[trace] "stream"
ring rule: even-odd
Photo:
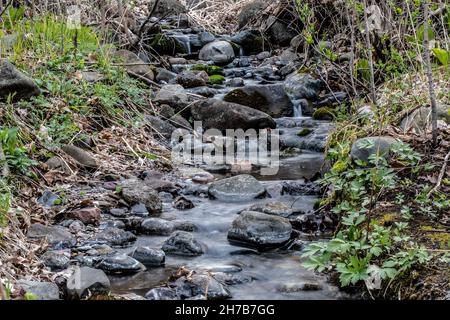
[[[324,161],[323,149],[327,135],[331,127],[331,123],[300,115],[302,110],[297,101],[292,98],[293,117],[284,117],[275,119],[279,131],[282,149],[294,149],[292,153],[282,154],[278,174],[271,176],[262,176],[257,169],[248,172],[261,182],[268,191],[268,197],[232,203],[211,199],[207,196],[207,185],[199,185],[189,179],[184,179],[185,187],[182,194],[196,206],[191,210],[177,210],[172,207],[173,198],[169,197],[164,200],[163,212],[159,218],[170,220],[185,220],[195,225],[194,235],[199,242],[203,244],[205,253],[196,257],[166,256],[165,267],[149,269],[131,276],[110,276],[113,292],[120,294],[134,293],[143,296],[150,290],[165,284],[170,275],[181,267],[197,271],[231,273],[235,282],[228,286],[233,299],[341,299],[346,297],[323,276],[307,270],[301,266],[301,251],[308,242],[318,240],[325,236],[319,232],[304,232],[296,231],[296,238],[281,248],[260,252],[254,249],[231,244],[227,239],[227,232],[239,212],[253,205],[277,201],[292,207],[296,213],[312,213],[314,204],[318,197],[314,192],[302,191],[302,188],[285,189],[284,184],[302,185],[320,171]],[[245,67],[228,67],[224,69],[227,81],[237,78],[243,79],[243,86],[256,85],[267,85],[283,83],[283,79],[272,76],[273,80],[262,79],[257,76],[259,67],[246,62],[252,59],[245,56],[238,56],[237,65],[244,63]],[[128,254],[139,246],[160,248],[168,236],[146,236],[140,235],[134,245],[121,251]],[[195,36],[175,31],[175,38],[181,41],[190,55],[193,46],[190,41]],[[238,87],[216,85],[211,86],[215,91],[214,98],[221,99],[229,92]],[[217,180],[240,173],[233,173],[204,166],[204,170],[210,170]],[[173,65],[173,70],[178,73],[190,69],[193,64],[191,60],[188,64]],[[303,138],[296,133],[306,128],[312,132]],[[185,191],[201,189],[204,193]]]

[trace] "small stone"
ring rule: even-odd
[[[181,196],[180,196],[176,198],[174,202],[173,207],[179,210],[188,210],[194,208],[195,206],[193,202],[185,197]]]
[[[89,153],[82,149],[74,146],[69,145],[65,145],[60,148],[64,151],[64,152],[72,158],[79,164],[85,167],[90,168],[94,168],[92,169],[98,168],[98,165],[96,161]]]
[[[43,206],[48,208],[58,204],[61,202],[58,195],[48,190],[46,190],[38,200],[38,203],[42,204]]]
[[[66,253],[65,252],[57,251],[48,251],[42,255],[41,259],[46,267],[50,268],[50,270],[54,272],[56,271],[60,271],[65,269],[69,266],[70,260]]]
[[[146,293],[145,298],[149,300],[177,300],[179,299],[175,290],[170,288],[164,287],[157,287],[159,288],[154,288],[150,290],[150,291]]]
[[[192,234],[184,231],[175,231],[164,243],[162,249],[166,254],[178,255],[183,256],[196,256],[203,255],[204,251],[201,244],[196,240]]]
[[[118,218],[122,218],[127,216],[127,209],[123,208],[112,208],[114,209],[110,209],[109,213],[113,216]]]
[[[75,219],[80,221],[84,224],[86,225],[91,224],[97,226],[99,225],[101,216],[101,211],[99,208],[93,207],[89,207],[91,208],[84,208],[73,211],[70,212],[66,214],[66,217],[70,219]]]
[[[162,208],[162,202],[157,193],[153,188],[147,185],[142,181],[135,179],[124,180],[121,184],[122,188],[122,195],[125,201],[131,204],[135,204],[144,203],[148,211],[152,213],[156,213],[161,212]]]
[[[123,274],[131,274],[139,272],[145,270],[145,266],[141,263],[135,259],[127,255],[123,254],[119,254],[111,257],[108,257],[102,260],[97,267],[103,270],[108,273]]]
[[[134,205],[133,205],[131,209],[131,214],[137,216],[141,217],[145,217],[149,215],[149,213],[145,205],[141,203],[138,204]]]
[[[137,247],[134,251],[130,253],[130,256],[140,262],[146,266],[151,267],[159,267],[164,265],[165,263],[165,255],[164,251],[161,250],[148,247]]]
[[[167,235],[171,234],[174,229],[174,224],[170,221],[158,218],[148,218],[143,221],[140,227],[140,232],[149,235]]]
[[[131,244],[137,240],[136,236],[132,233],[128,231],[124,231],[124,230],[112,227],[108,227],[96,235],[96,241],[103,242],[111,246],[125,247]]]

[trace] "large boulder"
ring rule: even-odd
[[[9,61],[0,59],[0,100],[4,100],[8,98],[9,95],[13,96],[13,102],[21,99],[28,99],[34,96],[40,95],[41,91],[33,81],[13,66]]]
[[[212,61],[216,64],[220,64],[222,65],[226,64],[230,62],[234,59],[235,55],[234,50],[232,46],[229,42],[225,41],[215,41],[207,44],[200,50],[199,55],[199,59],[206,61]]]
[[[130,51],[126,50],[118,50],[115,54],[116,58],[121,60],[125,69],[131,76],[135,76],[135,75],[146,78],[150,80],[154,80],[154,74],[152,70],[149,65],[142,60],[134,53]]]
[[[228,232],[228,237],[229,241],[239,243],[244,245],[263,249],[281,246],[289,240],[292,231],[292,227],[288,220],[284,218],[253,211],[244,211],[234,220],[231,227]]]
[[[237,104],[214,99],[206,99],[198,101],[191,106],[191,111],[193,119],[198,121],[202,121],[202,124],[205,129],[214,128],[219,130],[234,129],[241,129],[245,130],[252,129],[276,128],[276,125],[273,119],[266,113],[244,106]]]
[[[368,137],[359,139],[354,142],[352,146],[350,154],[351,158],[355,161],[360,161],[366,164],[369,164],[370,160],[369,158],[374,155],[378,155],[387,158],[389,157],[391,146],[397,141],[393,138],[388,136],[376,136],[374,137]]]
[[[211,183],[208,191],[211,196],[219,200],[224,201],[235,201],[233,202],[248,201],[262,196],[267,192],[263,185],[252,176],[248,175],[240,175],[224,179]]]
[[[141,203],[145,204],[147,210],[151,213],[156,213],[161,212],[162,208],[162,202],[157,192],[151,187],[146,184],[142,181],[137,179],[129,179],[121,182],[122,191],[122,195],[125,201],[131,204],[137,204]]]
[[[284,117],[289,117],[293,115],[293,107],[291,101],[285,91],[283,84],[272,84],[268,85],[253,85],[235,89],[226,94],[224,98],[225,101],[241,104],[264,112],[275,118]]]
[[[74,299],[82,299],[87,297],[91,295],[108,294],[110,290],[111,285],[109,280],[105,273],[101,270],[88,267],[77,267],[74,272],[67,281],[66,289],[69,298]]]
[[[18,280],[18,285],[26,292],[34,295],[37,300],[59,300],[59,289],[57,285],[53,283],[49,282],[42,282],[26,280]]]
[[[163,17],[179,15],[179,14],[186,13],[186,7],[178,0],[159,0],[156,7],[153,12],[153,16],[159,17]],[[156,0],[150,0],[148,4],[148,5],[150,12],[153,8],[156,2]]]
[[[204,253],[202,246],[195,238],[191,233],[184,231],[176,231],[165,241],[161,249],[167,254],[185,256],[198,256]]]
[[[294,72],[285,79],[284,83],[286,92],[294,99],[301,99],[316,100],[320,92],[324,86],[323,81],[316,79],[314,79],[311,75]]]

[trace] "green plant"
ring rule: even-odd
[[[0,164],[2,165],[6,164],[12,171],[29,176],[32,176],[32,174],[29,170],[32,166],[37,164],[36,162],[28,158],[26,154],[26,149],[22,147],[19,147],[18,132],[18,128],[7,128],[0,131],[0,144],[3,148],[3,152],[5,155],[5,159],[1,160]]]

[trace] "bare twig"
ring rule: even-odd
[[[429,197],[440,188],[442,181],[443,178],[445,174],[447,166],[447,164],[450,160],[450,151],[449,151],[446,156],[439,175],[438,178],[438,180],[434,188],[428,193],[428,197]]]

